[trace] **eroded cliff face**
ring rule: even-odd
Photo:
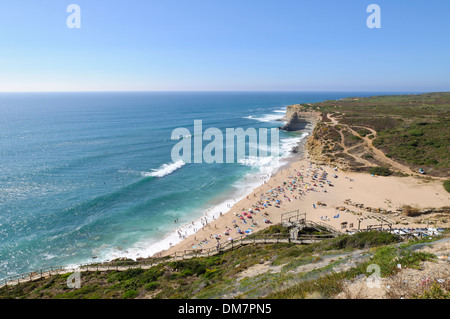
[[[342,170],[350,171],[359,171],[360,165],[353,157],[338,150],[336,144],[332,144],[329,139],[331,134],[331,128],[323,122],[318,122],[315,127],[311,135],[308,139],[305,146],[309,156],[315,163],[329,165],[337,167]]]
[[[320,119],[320,112],[311,111],[306,109],[300,104],[292,105],[287,107],[287,111],[284,119],[287,123],[283,126],[279,128],[286,131],[296,131],[305,129],[309,125],[315,126]]]
[[[299,104],[287,106],[287,111],[284,120],[286,124],[279,128],[286,131],[294,131],[303,130],[306,128],[311,128],[312,132],[308,138],[304,146],[306,149],[310,158],[315,162],[325,164],[330,163],[330,159],[323,155],[324,144],[318,133],[317,133],[321,125],[322,113],[317,111],[310,110]]]
[[[331,164],[332,160],[328,157],[324,155],[324,149],[325,145],[320,136],[318,133],[321,125],[319,121],[315,126],[313,131],[311,135],[308,139],[305,146],[309,156],[315,163],[320,164]]]

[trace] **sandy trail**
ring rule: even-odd
[[[350,132],[354,135],[358,137],[363,141],[364,145],[372,154],[376,160],[382,163],[387,166],[391,167],[398,171],[409,175],[422,176],[421,174],[415,171],[411,170],[411,168],[396,161],[392,159],[387,157],[384,153],[373,145],[373,140],[377,137],[377,132],[373,129],[367,126],[355,125],[356,127],[360,127],[367,130],[371,132],[374,137],[372,139],[368,137],[369,134],[363,137],[359,133],[354,130],[348,125],[339,122],[337,118],[327,114],[326,116],[329,121],[324,123],[335,126],[339,125],[346,128]],[[351,152],[352,149],[361,146],[358,144],[348,148],[346,147],[344,142],[345,138],[341,130],[338,130],[342,142],[338,144],[343,148],[343,152],[352,157],[358,162],[362,163],[370,167],[375,165]],[[447,179],[443,177],[433,177],[434,179],[445,180]],[[333,124],[328,124],[331,122]]]

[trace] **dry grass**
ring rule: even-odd
[[[342,299],[365,299],[367,298],[367,294],[365,292],[364,286],[360,286],[357,288],[353,288],[353,290],[349,284],[344,284],[341,295],[342,297]]]
[[[402,299],[420,298],[428,293],[432,290],[439,290],[444,294],[449,294],[450,290],[450,269],[442,269],[439,271],[434,273],[429,276],[421,278],[404,272],[400,272],[395,276],[391,277],[388,284],[389,288],[386,293],[386,299]]]
[[[419,216],[421,215],[421,211],[417,207],[413,207],[409,205],[403,205],[402,208],[404,214],[409,217],[414,217]]]

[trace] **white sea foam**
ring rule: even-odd
[[[260,116],[254,116],[252,115],[244,117],[246,119],[250,119],[255,120],[261,122],[271,122],[282,121],[283,117],[286,112],[286,109],[276,109],[272,111],[274,112],[272,113],[264,114]]]
[[[168,229],[160,229],[167,234],[162,238],[151,238],[137,242],[130,247],[125,249],[119,249],[111,247],[104,249],[102,249],[99,255],[101,260],[111,260],[124,257],[135,260],[141,257],[148,257],[152,256],[156,253],[166,250],[184,240],[184,238],[194,234],[203,227],[205,221],[210,222],[220,216],[220,213],[225,213],[235,203],[234,198],[237,202],[246,194],[241,194],[240,198],[236,191],[233,195],[234,199],[228,199],[218,204],[214,204],[213,208],[206,208],[201,211],[197,211],[196,220],[187,222],[174,229],[170,229],[171,225],[162,226]],[[189,220],[189,215],[185,217]]]
[[[194,234],[203,227],[205,221],[210,222],[215,219],[219,218],[221,213],[227,213],[234,204],[247,196],[250,190],[254,189],[261,185],[271,177],[282,165],[286,164],[293,148],[303,139],[310,134],[306,132],[298,136],[280,139],[280,153],[272,156],[262,156],[258,157],[254,156],[247,157],[239,161],[240,164],[251,167],[255,169],[233,185],[233,189],[228,193],[223,195],[225,199],[217,199],[217,203],[212,203],[196,212],[192,212],[195,220],[191,220],[180,225],[176,228],[171,224],[165,225],[160,231],[167,234],[162,238],[150,238],[140,241],[125,249],[119,249],[111,247],[102,250],[100,259],[109,260],[124,257],[135,260],[141,257],[147,257],[152,256],[159,252],[166,250],[184,240],[184,238]],[[166,164],[148,176],[164,176],[183,166],[184,162],[180,161],[172,164]],[[189,220],[188,215],[185,220]]]
[[[186,139],[194,137],[194,135],[190,134],[188,135],[180,135],[177,137],[172,139],[177,140]]]
[[[152,172],[142,172],[141,175],[145,177],[156,177],[160,178],[168,175],[172,173],[186,164],[184,161],[180,160],[178,161],[173,163],[167,164],[163,164],[160,168],[152,170],[154,171]]]
[[[226,200],[219,200],[217,204],[212,203],[210,207],[206,207],[196,213],[196,220],[187,222],[181,225],[177,229],[168,230],[163,239],[155,239],[155,238],[139,241],[132,246],[124,250],[111,248],[102,250],[100,259],[105,260],[112,260],[118,258],[129,258],[135,260],[141,257],[146,258],[154,255],[159,252],[166,250],[184,240],[184,238],[194,234],[204,226],[205,221],[208,223],[220,217],[220,213],[226,214],[234,204],[247,196],[249,189],[253,189],[263,184],[270,176],[259,171],[256,173],[246,175],[245,180],[238,181],[233,186],[234,190],[226,195]]]
[[[247,166],[258,169],[263,174],[271,174],[275,172],[279,167],[286,163],[288,157],[292,154],[292,150],[305,138],[310,134],[306,132],[297,137],[284,138],[280,140],[279,150],[278,154],[271,154],[271,156],[247,156],[244,158],[239,160],[238,163]],[[266,148],[270,150],[270,146]]]
[[[49,260],[54,258],[58,256],[55,255],[50,253],[44,253],[43,256],[45,259]]]
[[[243,159],[241,159],[238,161],[240,164],[252,167],[261,167],[271,165],[275,157],[269,156],[264,157],[256,156],[250,156]]]
[[[248,195],[249,189],[253,189],[263,184],[280,165],[275,164],[274,157],[270,157],[252,158],[242,160],[243,165],[254,167],[256,171],[246,174],[245,178],[234,183],[232,191],[222,195],[222,199],[218,199],[197,211],[193,212],[191,216],[195,215],[194,219],[186,222],[175,229],[172,224],[162,226],[161,232],[167,233],[163,238],[150,238],[140,241],[125,249],[119,249],[111,247],[104,247],[98,255],[100,260],[111,260],[124,257],[135,260],[141,257],[145,258],[154,255],[159,252],[166,250],[184,240],[184,238],[194,234],[204,226],[205,221],[208,223],[220,217],[220,213],[226,214],[233,205]],[[185,216],[187,221],[190,216]]]
[[[280,114],[278,113],[274,114],[265,114],[260,117],[246,117],[260,122],[273,122],[281,120]]]
[[[309,132],[305,132],[300,135],[301,136],[296,137],[286,138],[280,140],[280,152],[282,156],[286,156],[290,155],[292,151],[300,142],[301,141],[308,136],[309,136]]]

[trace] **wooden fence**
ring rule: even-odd
[[[274,234],[276,235],[261,235],[241,236],[236,239],[220,245],[216,248],[186,250],[181,252],[176,252],[168,256],[156,258],[148,258],[143,260],[133,261],[127,260],[98,263],[84,264],[80,265],[76,268],[71,268],[64,266],[48,267],[37,271],[9,277],[0,281],[0,288],[7,286],[13,286],[18,284],[37,280],[54,275],[72,273],[76,271],[82,272],[91,271],[124,271],[130,269],[148,269],[162,263],[189,259],[199,257],[208,257],[220,253],[247,245],[287,243],[300,244],[309,244],[333,237],[332,235],[303,235],[293,240],[290,236]]]

